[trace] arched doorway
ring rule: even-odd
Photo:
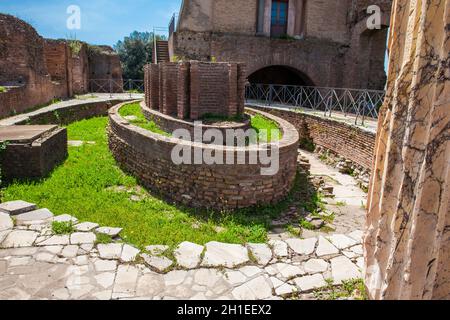
[[[278,65],[275,65],[262,68],[249,75],[248,79],[251,84],[264,84],[285,85],[308,86],[314,86],[314,84],[310,78],[307,75],[296,69],[291,67]]]

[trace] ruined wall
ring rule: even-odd
[[[245,65],[235,63],[215,63],[192,61],[177,63],[165,62],[157,65],[151,64],[145,67],[145,94],[148,105],[151,109],[158,110],[167,115],[175,116],[181,119],[188,118],[194,120],[198,119],[207,114],[221,115],[231,117],[242,114],[244,109],[245,89]]]
[[[44,57],[45,55],[47,69],[54,84],[58,84],[59,89],[57,90],[56,95],[62,97],[69,97],[73,95],[72,82],[72,65],[70,55],[70,50],[65,40],[59,40],[45,39],[44,44]]]
[[[292,111],[278,109],[257,107],[264,111],[286,120],[295,126],[300,136],[300,143],[307,141],[311,141],[317,146],[323,147],[336,153],[346,159],[350,160],[366,169],[370,170],[373,162],[375,139],[375,133],[332,119],[324,118],[320,116]]]
[[[123,92],[123,87],[122,70],[119,56],[114,51],[110,46],[89,46],[88,50],[89,70],[89,78],[103,84],[109,81],[112,83],[112,92]],[[97,88],[96,83],[92,83],[94,92]],[[107,86],[109,90],[109,85]]]
[[[70,50],[70,54],[72,70],[72,86],[74,94],[83,94],[89,91],[89,68],[87,44],[77,41],[70,45],[69,43]]]
[[[52,83],[51,78],[48,72],[45,55],[44,41],[31,26],[20,20],[9,15],[0,14],[0,86],[7,87],[7,92],[0,93],[0,117],[5,117],[12,114],[22,112],[32,106],[45,103],[54,98],[59,97],[57,92],[60,87]]]
[[[347,23],[350,0],[319,1],[313,0],[308,0],[306,4],[305,21],[307,37],[314,37],[320,39],[326,39],[345,44],[349,42],[349,27]]]
[[[170,39],[170,54],[189,60],[210,61],[213,57],[220,61],[244,62],[247,66],[247,76],[260,69],[270,66],[290,66],[313,81],[309,85],[354,88],[384,89],[385,83],[384,61],[385,57],[387,26],[389,19],[391,1],[386,0],[368,1],[345,0],[331,1],[310,0],[306,1],[291,0],[289,7],[296,11],[290,14],[288,24],[289,39],[278,39],[270,38],[270,3],[266,3],[264,36],[257,32],[257,24],[258,1],[254,0],[244,2],[224,0],[211,1],[207,0],[184,1],[180,16],[178,29]],[[376,4],[381,6],[383,29],[366,33],[367,5]]]
[[[44,39],[28,24],[21,20],[9,15],[0,14],[0,86],[5,87],[7,92],[0,92],[0,119],[10,115],[23,112],[30,108],[48,103],[53,99],[70,97],[74,94],[84,94],[90,89],[88,80],[90,75],[97,79],[101,78],[114,80],[114,92],[122,92],[122,73],[119,58],[110,47],[101,47],[93,53],[88,56],[88,46],[84,43],[77,41],[72,41]]]
[[[390,57],[388,76],[387,95],[379,121],[375,150],[375,158],[368,202],[367,229],[364,243],[366,264],[366,285],[371,298],[376,299],[450,299],[450,99],[450,28],[450,1],[417,1],[395,0],[389,41]]]

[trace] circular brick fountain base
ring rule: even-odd
[[[249,157],[252,152],[261,152],[267,154],[267,145],[252,145],[248,147],[234,147],[205,144],[163,136],[133,125],[119,115],[119,110],[123,104],[111,108],[109,115],[109,142],[110,150],[121,167],[139,179],[140,183],[149,189],[169,200],[195,207],[230,210],[258,205],[273,204],[283,199],[292,188],[296,175],[297,153],[299,138],[297,130],[287,121],[266,113],[252,109],[246,111],[260,114],[278,123],[284,137],[279,142],[279,169],[274,175],[261,175],[262,169],[267,168],[268,164],[262,164],[259,157],[255,164],[249,164]],[[175,164],[172,158],[172,152],[175,147],[183,147],[193,150],[216,154],[222,152],[235,155],[235,160],[238,154],[244,155],[246,164]],[[192,154],[192,163],[195,158]]]

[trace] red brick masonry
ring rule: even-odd
[[[371,170],[374,155],[375,141],[375,133],[363,129],[349,124],[332,119],[328,119],[315,115],[286,110],[275,109],[262,107],[257,108],[273,115],[284,119],[294,125],[300,134],[300,140],[305,139],[310,139],[317,145],[324,147],[333,151],[346,159],[350,160],[363,167],[368,170]]]
[[[198,119],[207,114],[221,115],[230,117],[242,114],[244,109],[246,72],[244,63],[215,63],[191,61],[176,63],[168,62],[157,64],[150,64],[145,67],[145,96],[146,103],[150,108],[171,116],[176,116],[180,119]]]
[[[280,152],[279,160],[280,166],[279,172],[272,176],[261,175],[261,168],[266,167],[260,163],[254,164],[239,164],[227,165],[185,164],[175,165],[170,157],[174,146],[180,145],[214,152],[218,151],[243,152],[248,160],[249,150],[265,150],[263,146],[243,147],[233,147],[195,143],[189,141],[176,139],[159,135],[131,124],[118,114],[121,104],[112,108],[109,113],[110,124],[108,130],[110,150],[121,167],[138,178],[143,185],[169,200],[195,207],[232,210],[257,205],[273,204],[283,199],[289,192],[293,186],[296,173],[299,136],[294,126],[282,119],[260,111],[254,110],[250,111],[262,114],[278,123],[283,133],[283,137],[279,144]]]

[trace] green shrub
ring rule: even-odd
[[[0,87],[0,93],[3,93],[7,91],[5,87],[1,86]]]
[[[310,152],[314,152],[314,151],[316,147],[312,139],[303,137],[300,141],[299,144],[299,146],[300,148]]]
[[[101,233],[97,233],[99,234],[96,234],[96,243],[99,244],[108,244],[113,242],[112,237],[106,234]]]
[[[61,222],[55,221],[53,222],[52,223],[52,232],[57,235],[62,235],[74,233],[75,229],[72,222]]]

